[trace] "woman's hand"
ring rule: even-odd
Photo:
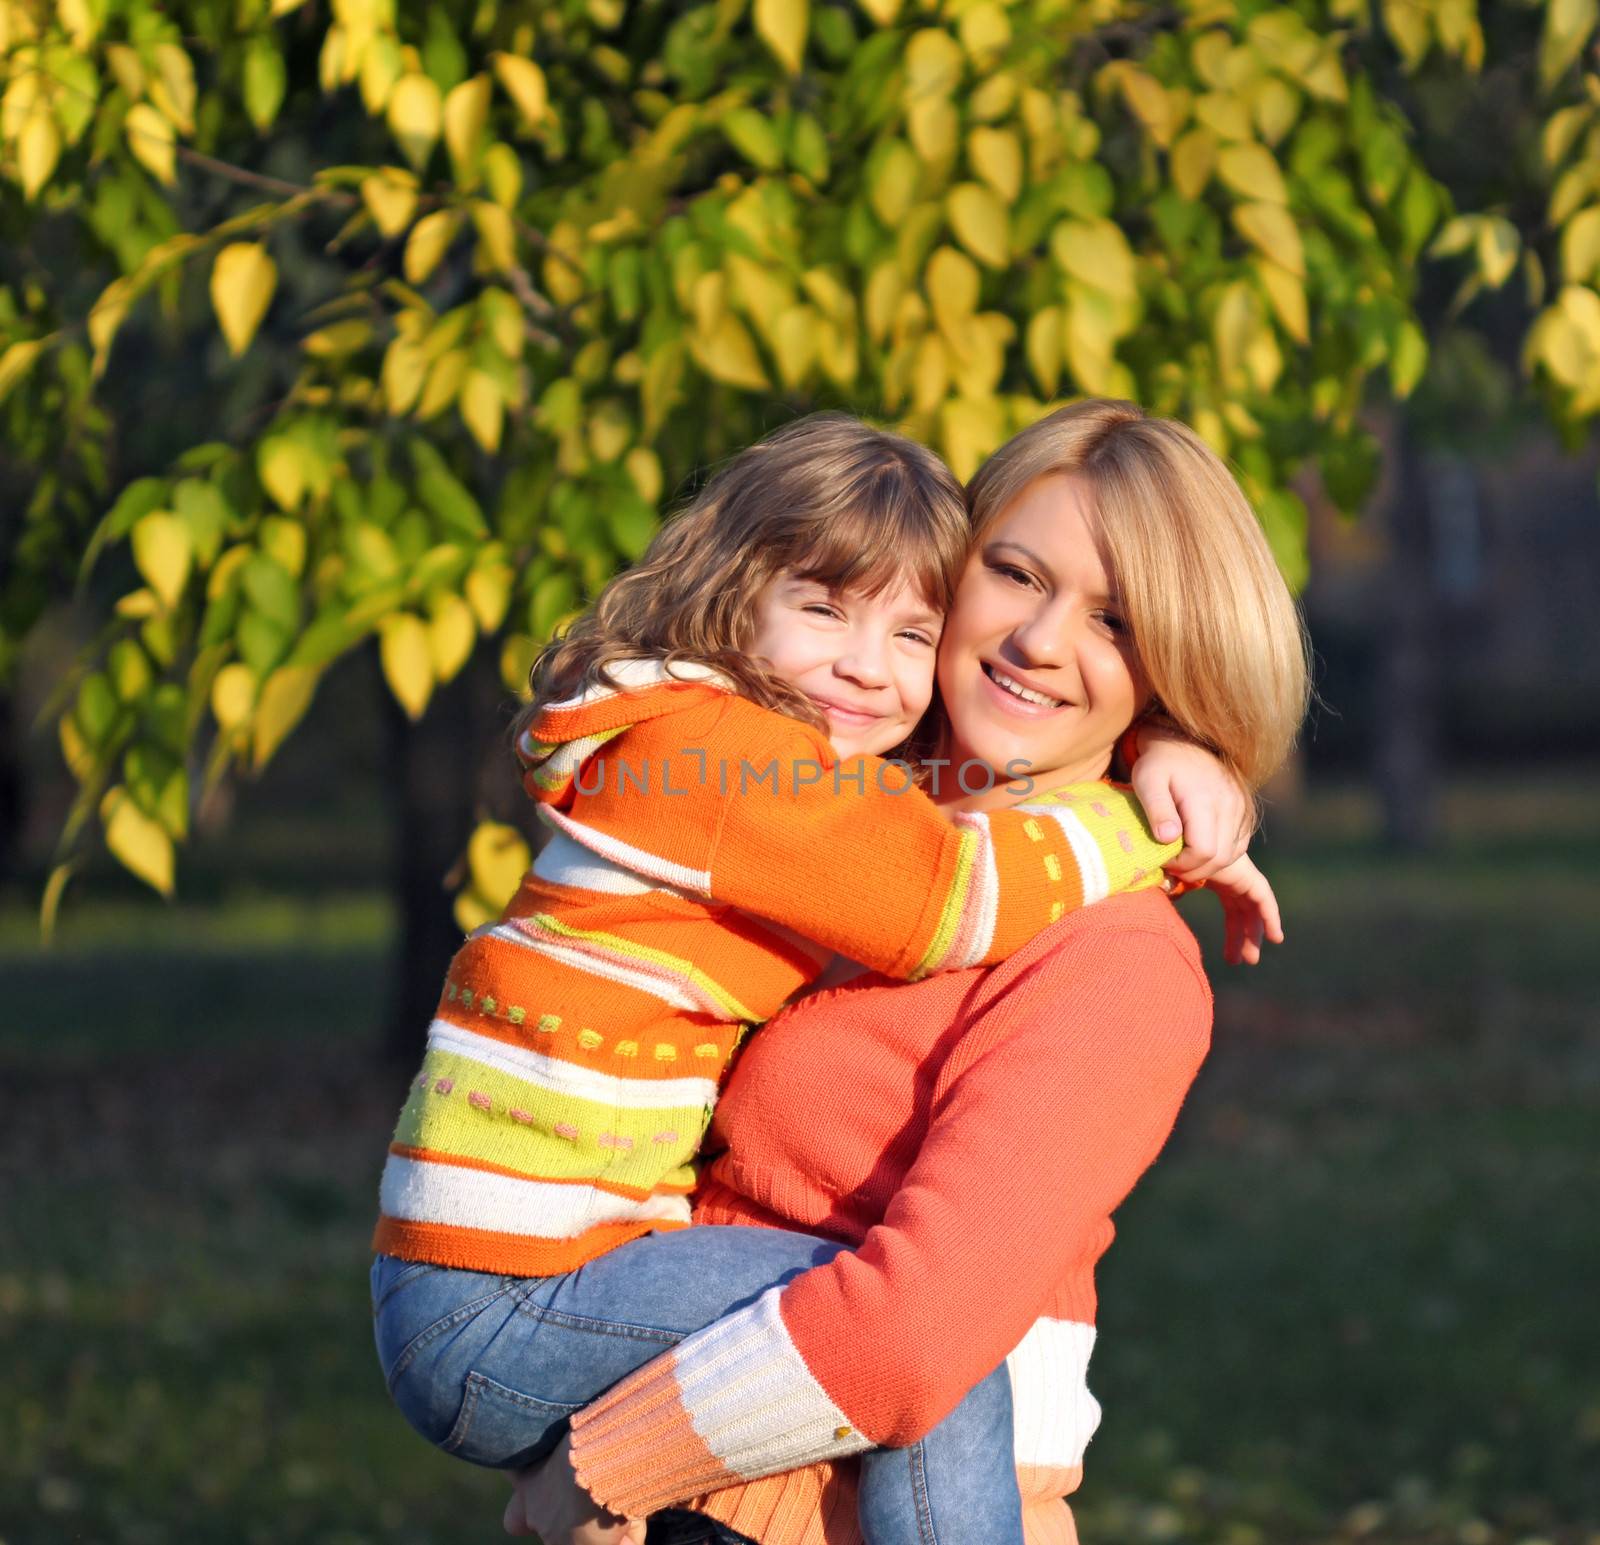
[[[1184,848],[1165,869],[1171,877],[1193,885],[1205,883],[1245,854],[1254,823],[1254,805],[1246,791],[1211,752],[1161,724],[1145,723],[1138,728],[1138,754],[1129,779],[1158,841],[1184,840]]]
[[[515,1473],[512,1478],[513,1493],[502,1517],[506,1534],[521,1537],[535,1536],[544,1545],[646,1545],[646,1522],[642,1519],[624,1519],[601,1508],[579,1484],[571,1464],[569,1434],[546,1460]]]
[[[1263,937],[1280,945],[1284,938],[1277,901],[1269,882],[1247,855],[1213,873],[1205,886],[1219,897],[1225,914],[1224,959],[1230,964],[1259,964]]]

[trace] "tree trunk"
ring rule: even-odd
[[[1436,653],[1441,644],[1441,618],[1434,577],[1430,482],[1424,452],[1402,410],[1395,418],[1390,449],[1395,476],[1388,512],[1390,547],[1384,613],[1388,627],[1380,642],[1376,684],[1375,779],[1381,802],[1385,835],[1390,847],[1413,852],[1431,845],[1437,834],[1437,686]]]
[[[378,676],[387,740],[387,779],[393,830],[391,888],[398,922],[396,951],[391,970],[390,1005],[381,1041],[385,1061],[411,1068],[418,1060],[449,961],[462,942],[462,933],[453,916],[453,895],[445,880],[462,857],[474,823],[474,809],[484,725],[476,722],[473,661],[453,681],[435,693],[420,721],[411,722]]]

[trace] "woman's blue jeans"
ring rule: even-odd
[[[573,1413],[684,1337],[755,1301],[764,1291],[830,1259],[844,1247],[797,1233],[755,1227],[717,1226],[648,1234],[561,1276],[529,1279],[477,1273],[379,1256],[371,1269],[376,1338],[387,1385],[405,1417],[420,1434],[447,1452],[481,1465],[514,1469],[543,1457],[557,1445]],[[907,1449],[876,1449],[861,1455],[860,1522],[869,1545],[1021,1545],[1021,1503],[1014,1466],[1010,1382],[1002,1364],[923,1440]]]

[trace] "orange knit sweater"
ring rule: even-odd
[[[906,987],[873,975],[802,1000],[754,1037],[724,1097],[708,1147],[727,1149],[712,1165],[696,1210],[697,1221],[789,1227],[839,1238],[860,1247],[685,1341],[574,1419],[574,1462],[597,1499],[622,1512],[643,1513],[700,1495],[700,1507],[766,1545],[858,1545],[852,1465],[824,1464],[872,1445],[916,1442],[1008,1353],[1015,1395],[1017,1452],[1029,1545],[1060,1545],[1074,1537],[1066,1503],[1100,1412],[1085,1383],[1095,1313],[1094,1266],[1113,1238],[1111,1214],[1161,1148],[1209,1043],[1211,1001],[1194,941],[1164,896],[1146,891],[1069,915],[1000,966],[951,973]]]
[[[543,712],[521,748],[541,816],[556,831],[500,921],[474,932],[454,959],[382,1177],[375,1248],[404,1258],[528,1277],[567,1272],[633,1236],[689,1223],[690,1165],[733,1049],[748,1024],[768,1017],[837,951],[904,978],[1001,959],[1062,914],[1108,894],[1155,883],[1176,846],[1155,843],[1132,796],[1101,784],[1054,792],[1006,812],[947,819],[895,769],[868,757],[841,765],[820,733],[703,680],[664,679],[659,666],[638,661],[632,690],[601,690]]]

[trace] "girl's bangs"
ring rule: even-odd
[[[941,529],[940,524],[902,506],[876,509],[855,506],[796,536],[789,559],[783,566],[836,592],[853,592],[873,596],[904,581],[941,613],[948,611],[965,557],[965,535]]]

